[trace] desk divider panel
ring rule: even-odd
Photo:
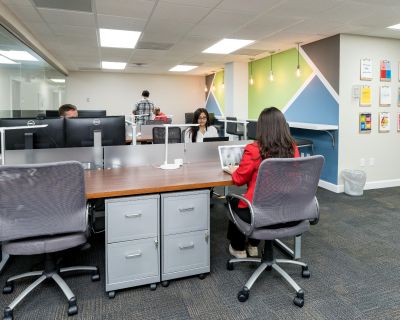
[[[83,163],[84,167],[88,169],[95,169],[95,163],[98,163],[98,150],[92,147],[80,147],[78,148],[60,148],[42,149],[20,150],[6,150],[5,155],[6,155],[5,159],[6,165],[27,164],[33,164],[50,162],[75,160]]]

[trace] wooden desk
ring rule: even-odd
[[[139,143],[152,143],[153,139],[152,136],[139,136],[136,138],[136,142]],[[128,145],[132,143],[132,139],[127,139],[126,138],[125,143]]]
[[[191,190],[219,186],[227,186],[234,185],[230,175],[222,171],[219,162],[200,162],[196,163],[186,164],[182,167],[176,170],[163,170],[153,166],[145,166],[121,168],[108,170],[86,171],[85,176],[86,195],[87,199],[105,198],[166,192],[171,191]]]

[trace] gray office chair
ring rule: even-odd
[[[8,278],[2,293],[8,294],[13,291],[15,280],[30,277],[37,277],[37,279],[6,307],[4,313],[4,319],[9,320],[13,319],[13,310],[25,297],[41,283],[48,278],[53,279],[62,290],[69,302],[68,315],[76,314],[78,310],[75,296],[59,274],[74,271],[91,271],[93,281],[100,280],[98,267],[83,266],[60,268],[53,260],[50,254],[85,244],[87,240],[88,219],[84,183],[84,170],[80,163],[75,161],[54,163],[11,166],[0,166],[0,240],[4,252],[10,255],[30,255],[45,254],[45,267],[43,271],[33,271]]]
[[[191,124],[193,123],[194,113],[192,112],[188,113],[185,113],[185,124]]]
[[[227,134],[236,135],[239,137],[239,140],[243,137],[244,133],[244,131],[243,130],[239,130],[238,125],[238,123],[232,122],[226,122],[226,132]],[[232,120],[236,121],[238,119],[235,117],[226,117],[226,120]]]
[[[256,121],[249,121],[247,124],[247,138],[253,140],[255,140],[256,139],[257,123]]]
[[[309,230],[309,224],[318,222],[319,216],[319,209],[318,202],[315,196],[321,171],[324,161],[324,157],[319,155],[310,157],[282,159],[274,158],[264,160],[260,165],[253,197],[252,205],[245,197],[233,194],[227,196],[230,220],[247,236],[254,239],[265,240],[264,252],[261,258],[246,258],[240,259],[234,258],[227,261],[227,270],[233,270],[233,264],[241,262],[258,262],[259,266],[238,294],[238,300],[242,302],[247,300],[252,286],[265,269],[269,270],[274,269],[297,291],[293,303],[301,308],[304,304],[304,292],[299,286],[279,265],[284,263],[297,265],[302,267],[302,276],[306,278],[311,277],[307,264],[296,260],[275,259],[273,253],[273,240],[299,235]],[[234,198],[238,198],[246,202],[249,206],[251,217],[251,222],[246,224],[232,209],[230,201]]]
[[[154,127],[152,130],[153,144],[164,144],[165,142],[165,127]],[[169,127],[168,130],[168,143],[181,143],[181,139],[182,139],[181,135],[181,131],[180,127]]]

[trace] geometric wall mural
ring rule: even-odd
[[[216,73],[206,76],[206,85],[207,91],[206,104],[206,108],[209,112],[213,112],[217,116],[224,116],[224,71],[220,71]]]

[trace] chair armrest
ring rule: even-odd
[[[319,203],[316,197],[313,199],[315,199],[315,203],[317,208],[317,217],[314,219],[310,220],[310,225],[316,225],[319,221],[320,214],[319,213]]]
[[[228,202],[229,213],[230,217],[235,224],[246,236],[249,236],[253,231],[255,227],[254,214],[252,206],[249,200],[242,196],[235,194],[231,194],[231,193],[226,196],[226,198]],[[247,203],[250,213],[250,219],[249,230],[243,230],[237,222],[236,217],[237,216],[233,211],[231,207],[230,200],[231,202],[232,198],[236,198],[243,201]]]

